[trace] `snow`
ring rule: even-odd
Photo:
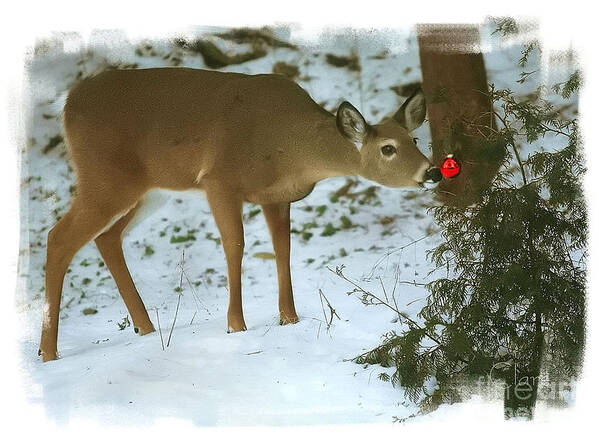
[[[136,63],[140,67],[167,66],[164,56],[172,49],[167,40],[151,42],[158,55],[146,57],[134,54],[139,42],[129,42],[124,34],[96,32],[86,48],[76,35],[60,35],[30,60],[28,81],[31,119],[22,156],[20,282],[17,304],[22,325],[22,366],[29,378],[28,401],[44,408],[48,417],[60,424],[85,419],[124,425],[154,423],[168,417],[188,420],[199,426],[296,425],[386,423],[415,414],[418,408],[403,397],[403,390],[379,379],[379,373],[393,370],[354,364],[351,359],[379,344],[384,333],[404,328],[384,307],[365,307],[355,296],[346,294],[353,288],[328,269],[344,265],[345,274],[375,292],[392,288],[396,275],[403,281],[425,282],[431,267],[425,253],[439,241],[437,228],[427,210],[434,202],[430,192],[378,188],[376,200],[364,203],[346,198],[331,202],[333,193],[347,183],[345,177],[322,181],[307,198],[292,205],[292,270],[296,305],[301,321],[296,325],[278,326],[276,265],[269,257],[272,249],[266,224],[254,205],[244,206],[246,245],[244,257],[243,294],[247,332],[226,334],[226,314],[228,299],[226,265],[219,234],[204,197],[182,192],[128,234],[123,244],[129,267],[155,326],[161,330],[139,338],[127,322],[128,313],[93,242],[76,254],[65,280],[59,334],[59,360],[43,364],[37,356],[44,291],[44,264],[47,231],[68,208],[75,177],[67,163],[62,143],[43,154],[44,147],[60,130],[60,112],[67,89],[81,70],[86,76],[109,63]],[[316,100],[332,111],[343,99],[352,101],[372,124],[397,109],[402,100],[388,87],[420,80],[416,39],[411,30],[382,33],[323,34],[318,43],[289,38],[300,45],[298,52],[287,48],[272,49],[262,58],[222,70],[251,73],[270,72],[277,61],[293,63],[301,69],[299,82]],[[485,56],[490,78],[498,87],[518,87],[521,94],[535,90],[534,80],[518,85],[520,44],[499,47],[499,36],[484,32],[484,42],[495,50]],[[417,314],[427,294],[422,287],[399,284],[396,296],[400,308],[412,317]],[[362,74],[326,64],[325,54],[349,55],[353,49],[359,54]],[[327,326],[320,291],[340,316]],[[430,155],[427,124],[415,133],[424,154]],[[184,66],[204,68],[202,56],[185,55]],[[250,48],[211,37],[220,47],[242,52]],[[363,191],[373,184],[362,178],[351,191]],[[333,236],[321,236],[328,223],[340,229]],[[183,250],[185,259],[182,292],[178,292]],[[189,242],[171,243],[173,236],[195,236]],[[454,406],[445,406],[434,418],[450,413]],[[342,215],[350,219],[351,227],[343,228]],[[372,57],[388,49],[386,59]],[[207,30],[191,29],[190,36]]]

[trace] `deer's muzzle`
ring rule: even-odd
[[[424,176],[424,182],[427,183],[435,183],[439,182],[442,178],[443,177],[441,173],[440,168],[436,167],[432,167],[428,169],[427,169]]]

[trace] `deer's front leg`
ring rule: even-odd
[[[219,229],[227,261],[230,298],[228,313],[228,332],[237,332],[247,330],[243,315],[241,285],[242,260],[244,247],[244,236],[242,220],[242,202],[234,194],[219,189],[217,190],[206,190],[209,203],[216,223]]]
[[[282,203],[280,204],[271,204],[262,206],[271,235],[276,257],[278,275],[279,293],[279,302],[280,322],[282,325],[291,323],[295,323],[299,320],[295,309],[292,289],[290,269],[290,203]]]

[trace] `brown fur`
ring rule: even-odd
[[[205,192],[220,232],[228,264],[230,299],[228,321],[229,331],[246,330],[241,301],[241,263],[244,241],[241,213],[243,201],[261,204],[273,239],[279,279],[279,309],[282,324],[299,321],[294,306],[289,263],[290,238],[289,216],[290,202],[306,197],[318,181],[328,177],[359,174],[389,186],[417,186],[430,163],[416,148],[406,126],[394,118],[370,128],[364,121],[365,134],[354,134],[363,144],[359,150],[349,137],[341,133],[339,120],[316,104],[304,90],[294,83],[279,75],[247,75],[180,68],[157,69],[108,71],[81,82],[70,91],[64,110],[65,134],[77,175],[77,193],[68,212],[49,232],[46,271],[46,304],[40,351],[44,361],[56,359],[59,309],[64,275],[72,258],[82,246],[94,239],[116,282],[138,332],[144,334],[155,331],[129,273],[122,252],[122,236],[144,202],[143,196],[152,189],[186,190],[199,188]],[[383,143],[393,143],[397,148],[397,156],[383,159],[380,150]],[[349,114],[360,122],[361,116],[355,109]],[[353,126],[344,121],[345,131],[352,131]]]

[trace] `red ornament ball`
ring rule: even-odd
[[[441,173],[445,178],[454,178],[460,173],[461,167],[458,161],[453,158],[453,154],[449,154],[445,159],[440,167]]]

